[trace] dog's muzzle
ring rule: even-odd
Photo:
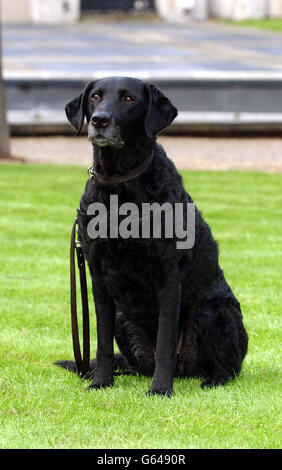
[[[121,136],[120,129],[113,118],[106,117],[102,115],[93,115],[89,123],[88,128],[88,138],[90,142],[94,145],[101,147],[105,147],[107,146],[120,148],[124,146],[124,142]]]

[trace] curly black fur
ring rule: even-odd
[[[87,226],[92,217],[86,214],[90,203],[100,201],[108,207],[110,195],[119,195],[119,205],[125,202],[134,202],[139,205],[144,202],[192,202],[191,197],[184,190],[181,178],[172,162],[167,156],[162,146],[156,143],[155,134],[175,117],[176,110],[162,93],[151,85],[131,79],[125,79],[129,89],[131,85],[140,89],[140,96],[136,113],[131,111],[130,119],[124,127],[123,108],[117,110],[117,119],[125,144],[123,148],[103,147],[94,146],[94,168],[105,176],[117,173],[117,164],[122,161],[122,173],[139,164],[153,151],[153,159],[143,174],[130,181],[117,184],[104,184],[92,179],[88,180],[80,202],[78,216],[81,244],[91,272],[97,319],[98,342],[97,359],[90,365],[95,371],[91,389],[113,385],[113,369],[153,376],[153,382],[149,392],[164,395],[171,395],[173,377],[204,377],[203,386],[210,387],[225,383],[239,372],[247,350],[248,338],[242,320],[240,305],[226,281],[218,260],[218,248],[208,225],[196,208],[196,238],[193,248],[184,250],[176,249],[175,240],[153,239],[90,239],[87,233]],[[98,83],[92,82],[75,107],[72,101],[72,114],[81,121],[80,112],[91,122],[91,116],[96,112],[87,101],[80,103]],[[111,84],[110,96],[114,94],[117,79],[99,80],[99,85]],[[71,361],[60,361],[61,366],[75,371],[75,364]],[[113,357],[113,336],[118,344],[121,354]]]

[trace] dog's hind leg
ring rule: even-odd
[[[126,358],[132,371],[148,376],[153,376],[155,365],[155,343],[152,338],[150,338],[147,332],[139,325],[132,321],[127,320],[125,316],[121,311],[116,314],[115,333],[115,338],[118,346],[122,354],[122,357]]]
[[[200,387],[213,387],[219,385],[223,385],[230,379],[235,377],[240,371],[243,360],[247,350],[248,337],[242,322],[242,316],[239,307],[232,301],[227,304],[220,306],[215,312],[215,306],[210,304],[209,307],[214,310],[210,318],[209,326],[201,335],[201,346],[205,363],[204,368],[206,372],[204,381]]]

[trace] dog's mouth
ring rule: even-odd
[[[109,145],[110,145],[110,140],[103,135],[99,133],[96,136],[91,139],[92,143],[99,146],[103,147]]]
[[[106,146],[120,148],[124,146],[124,142],[120,135],[119,135],[112,137],[107,136],[104,134],[100,132],[94,133],[90,131],[88,134],[88,138],[90,142],[94,145],[101,147],[108,147]]]

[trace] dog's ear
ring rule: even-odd
[[[146,88],[148,96],[148,105],[147,112],[145,116],[145,129],[147,134],[149,138],[154,138],[155,135],[163,129],[170,125],[170,124],[174,119],[177,115],[177,110],[170,101],[157,87],[152,84],[146,84]]]
[[[76,135],[79,134],[83,125],[87,110],[87,102],[89,93],[95,82],[92,81],[87,84],[84,89],[80,95],[66,105],[65,109],[66,115],[69,121],[76,129]]]

